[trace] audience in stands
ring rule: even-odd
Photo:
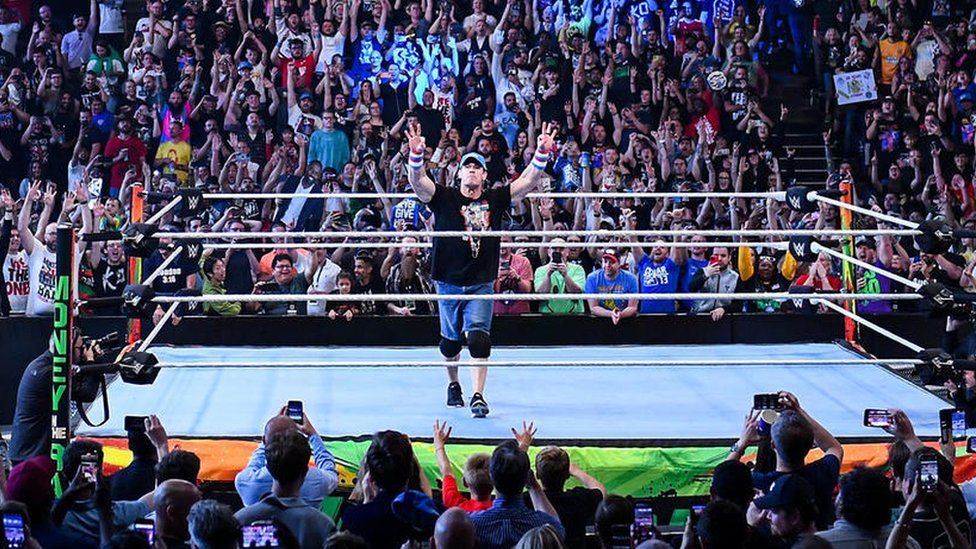
[[[158,225],[170,230],[227,232],[259,249],[212,250],[210,261],[177,259],[152,281],[157,294],[195,287],[207,294],[331,293],[342,271],[355,272],[353,294],[430,293],[430,238],[364,238],[370,231],[426,231],[432,226],[431,211],[414,197],[341,198],[337,192],[408,192],[404,127],[419,123],[429,146],[421,165],[438,184],[454,185],[461,155],[475,150],[486,159],[489,185],[505,185],[531,161],[543,123],[556,127],[559,150],[535,161],[545,168],[548,192],[680,192],[683,197],[527,198],[505,213],[504,227],[513,230],[606,230],[590,247],[556,247],[563,239],[506,237],[494,291],[505,294],[596,291],[639,293],[769,291],[807,284],[820,291],[840,290],[840,262],[833,255],[802,263],[767,237],[740,247],[685,247],[695,230],[839,229],[839,209],[822,203],[811,213],[792,210],[780,197],[726,200],[696,196],[703,192],[776,192],[796,183],[833,188],[850,179],[856,205],[916,222],[937,215],[958,228],[976,224],[972,119],[974,87],[967,10],[946,0],[918,3],[801,2],[610,2],[501,0],[470,5],[452,0],[342,4],[324,0],[146,2],[97,0],[86,15],[64,0],[41,3],[10,2],[1,21],[5,56],[0,66],[0,206],[9,222],[0,226],[4,265],[0,314],[52,314],[55,225],[68,221],[84,232],[117,231],[131,221],[135,186],[169,196],[188,190],[242,194],[263,192],[262,197],[190,201],[161,215]],[[711,315],[797,310],[777,300],[648,300],[629,302],[499,300],[498,314],[591,314],[613,319],[680,312]],[[942,254],[922,253],[910,237],[866,236],[857,244],[857,257],[878,268],[963,289],[976,285],[971,271],[975,240],[966,239]],[[119,246],[79,242],[79,297],[114,297],[128,280]],[[260,306],[246,302],[209,303],[203,314],[330,314],[330,307],[298,301]],[[436,302],[353,301],[334,315],[435,315]],[[846,290],[866,294],[912,291],[881,273],[858,267]],[[322,255],[304,246],[321,237],[249,238],[247,232],[333,232],[344,248]],[[877,314],[920,307],[914,302],[864,300],[863,309]],[[615,234],[622,229],[680,231],[672,243]],[[141,271],[148,278],[176,245],[164,237]],[[891,228],[889,224],[858,212],[854,228]],[[164,206],[149,200],[144,220]],[[315,256],[329,268],[307,270]]]

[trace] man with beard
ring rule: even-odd
[[[458,188],[438,185],[423,171],[426,140],[418,124],[406,131],[410,153],[408,162],[410,183],[421,201],[429,205],[434,214],[435,230],[456,230],[477,231],[500,230],[505,213],[514,201],[519,201],[538,185],[555,144],[555,130],[544,124],[537,142],[536,153],[531,163],[510,185],[494,188],[487,187],[488,167],[483,155],[471,152],[462,157],[457,175],[460,184]],[[479,237],[471,235],[459,238],[433,238],[432,277],[436,282],[439,294],[491,294],[499,263],[500,242],[497,237]],[[445,300],[440,303],[441,353],[448,362],[458,361],[464,338],[474,361],[485,362],[491,354],[490,331],[493,303],[488,300]],[[484,418],[489,412],[489,407],[483,395],[487,373],[487,366],[472,367],[473,394],[469,404],[473,417]],[[448,406],[465,406],[456,368],[449,366]]]
[[[104,156],[112,162],[109,191],[109,196],[118,197],[126,171],[131,168],[141,172],[144,163],[148,152],[145,144],[133,134],[131,120],[127,118],[121,118],[117,124],[115,133],[107,141]]]

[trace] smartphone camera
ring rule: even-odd
[[[779,393],[766,393],[764,394],[755,394],[753,408],[755,410],[764,410],[768,409],[775,410],[780,410],[782,407],[779,401]]]
[[[242,548],[271,547],[279,547],[281,546],[277,528],[273,523],[266,521],[259,521],[242,527]]]
[[[864,409],[863,423],[865,427],[880,428],[886,428],[893,425],[893,416],[885,409]]]
[[[23,515],[16,513],[3,513],[3,524],[6,546],[10,549],[19,549],[24,547],[26,543],[26,537],[24,523],[25,523]]]
[[[918,481],[924,492],[934,492],[939,480],[938,473],[938,461],[936,456],[929,455],[921,458],[919,466]]]
[[[555,263],[562,263],[563,261],[562,252],[557,250],[552,252],[551,253],[552,262]]]
[[[147,416],[125,416],[124,421],[124,427],[127,432],[146,432],[145,423]]]
[[[303,423],[303,405],[302,401],[294,400],[290,400],[287,405],[287,416],[301,426]]]

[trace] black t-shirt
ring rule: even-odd
[[[182,258],[178,258],[165,269],[153,281],[152,285],[155,292],[162,295],[169,295],[187,287],[186,282],[187,277],[196,273],[198,269],[197,265],[192,263],[183,261]],[[144,261],[142,271],[144,277],[147,277],[157,269],[159,265],[164,261],[161,252],[157,251]]]
[[[432,280],[464,286],[493,282],[496,276],[499,263],[500,241],[498,237],[471,237],[467,238],[434,238],[432,253]],[[428,206],[435,215],[434,230],[449,231],[464,230],[471,231],[500,230],[504,213],[512,206],[510,186],[486,189],[476,201],[463,196],[458,189],[437,185]]]
[[[371,275],[369,283],[363,285],[357,278],[354,282],[351,292],[353,294],[357,294],[380,295],[385,293],[385,285],[382,279],[377,275],[378,271],[376,271]],[[367,301],[362,301],[359,305],[361,314],[370,315],[382,315],[386,313],[386,306],[385,302]]]
[[[558,492],[546,490],[545,494],[556,511],[566,532],[565,541],[567,549],[574,549],[586,547],[585,537],[587,525],[593,525],[596,508],[603,499],[603,495],[599,490],[582,487],[576,487],[569,490]],[[531,505],[531,501],[527,493],[524,497],[527,505]]]
[[[125,262],[114,265],[103,259],[94,270],[94,283],[93,287],[96,296],[101,297],[121,295],[128,279],[127,272],[127,266]]]

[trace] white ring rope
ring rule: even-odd
[[[788,249],[789,242],[664,242],[657,241],[643,242],[571,242],[555,243],[550,242],[502,242],[500,247],[513,249],[524,248],[597,248],[616,247],[620,248],[637,246],[648,247],[656,246],[685,248],[702,247],[727,247],[772,248],[782,250]],[[349,248],[373,248],[384,249],[396,247],[432,248],[433,244],[429,242],[292,242],[250,243],[235,242],[214,243],[203,243],[203,248],[218,249],[283,249],[297,248],[320,249]]]
[[[817,195],[814,195],[816,200],[840,208],[845,208],[857,213],[891,223],[897,224],[912,229],[917,229],[920,224],[913,222],[879,212],[867,209],[830,198]]]
[[[783,202],[787,194],[783,191],[754,192],[634,192],[533,192],[527,194],[527,198],[546,198],[559,199],[582,198],[684,198],[688,199],[705,198],[734,198],[757,199],[773,198]],[[311,193],[295,192],[291,193],[202,193],[201,198],[208,200],[272,199],[301,198],[342,199],[365,199],[388,198],[396,199],[409,198],[417,198],[416,194],[411,192],[393,193],[360,192],[340,193]]]
[[[757,230],[749,229],[729,230],[703,229],[673,230],[634,229],[608,230],[505,230],[471,231],[455,230],[441,231],[319,231],[297,232],[293,231],[275,232],[270,231],[248,232],[156,232],[153,237],[181,239],[220,239],[231,240],[259,238],[397,238],[409,236],[420,238],[428,237],[443,238],[476,237],[564,237],[571,236],[612,238],[622,236],[674,237],[696,235],[721,237],[744,236],[762,237],[771,236],[903,236],[920,234],[918,230],[895,229],[846,230],[840,229],[791,229]]]
[[[813,294],[778,292],[759,292],[753,293],[577,293],[474,294],[266,294],[207,294],[199,296],[155,296],[151,301],[155,303],[247,302],[299,302],[304,301],[345,302],[360,302],[371,301],[384,302],[407,301],[507,301],[537,301],[591,299],[602,300],[744,300],[846,300],[850,299],[872,301],[890,300],[905,301],[924,299],[921,295],[910,293],[876,294],[843,293]]]
[[[902,276],[861,260],[855,257],[846,255],[816,242],[813,242],[810,249],[815,253],[823,252],[842,261],[847,261],[853,264],[881,275],[911,288],[916,291],[924,285],[920,282],[909,279]]]
[[[700,366],[745,366],[834,365],[880,364],[917,365],[925,363],[917,359],[867,359],[863,358],[841,359],[813,359],[750,360],[746,359],[684,360],[601,360],[585,361],[563,360],[514,360],[486,361],[467,360],[450,362],[442,360],[404,361],[366,361],[284,360],[272,363],[265,361],[213,361],[186,363],[175,363],[159,362],[161,368],[197,368],[242,367],[256,368],[265,367],[350,368],[431,368],[449,366],[482,366],[515,368],[520,367],[532,368],[539,367],[603,368],[610,367],[677,366],[691,367]]]
[[[820,302],[827,307],[882,335],[887,337],[893,341],[900,344],[917,353],[924,350],[924,348],[862,317],[826,300],[820,300]]]

